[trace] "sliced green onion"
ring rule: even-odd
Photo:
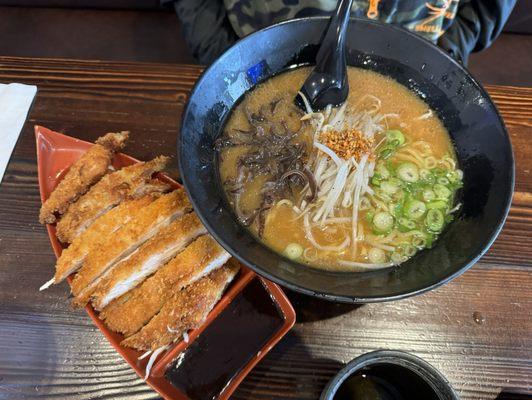
[[[379,158],[383,159],[387,159],[388,158],[392,155],[393,151],[394,150],[388,147],[384,147],[379,153]]]
[[[430,233],[427,233],[425,237],[425,244],[426,248],[431,248],[433,244],[435,239],[436,239],[436,236]]]
[[[435,192],[437,198],[440,199],[445,199],[449,198],[452,194],[451,190],[442,184],[437,183],[433,186],[434,194]]]
[[[417,200],[410,200],[405,204],[404,213],[407,218],[412,219],[420,219],[424,215],[426,211],[426,207],[425,203],[422,202]]]
[[[400,188],[400,187],[397,181],[398,180],[391,179],[381,182],[380,187],[383,192],[389,195],[395,194]]]
[[[450,183],[455,183],[459,181],[460,181],[456,173],[456,171],[450,171],[447,175],[447,179],[448,179]]]
[[[414,164],[409,162],[406,162],[399,165],[396,172],[397,172],[397,176],[402,180],[410,183],[417,182],[419,179],[419,171],[418,167]]]
[[[463,186],[463,182],[461,181],[457,181],[459,182],[452,183],[450,184],[450,188],[454,191],[462,187]]]
[[[412,239],[412,244],[419,249],[421,249],[425,247],[426,245],[426,240],[424,236],[419,235],[415,235]]]
[[[447,201],[441,200],[435,200],[437,201],[432,201],[427,203],[426,205],[428,210],[433,209],[443,209],[447,208],[448,204]]]
[[[436,197],[436,196],[433,190],[429,188],[425,188],[422,193],[423,200],[427,202],[434,200]]]
[[[437,183],[443,185],[448,185],[450,183],[449,179],[448,179],[445,177],[441,177],[437,179]]]
[[[375,176],[372,177],[370,182],[371,182],[372,185],[375,186],[379,187],[381,183],[381,181],[380,177],[379,177],[375,175]]]
[[[296,243],[292,243],[288,244],[284,251],[284,254],[290,259],[295,260],[299,258],[303,255],[303,251],[304,251],[302,246]]]
[[[454,171],[453,171],[448,174],[448,179],[453,183],[461,182],[463,178],[463,171],[459,169],[458,169]]]
[[[432,172],[436,177],[444,177],[447,173],[447,171],[441,168],[434,168],[433,167]]]
[[[386,255],[385,253],[381,248],[371,247],[368,253],[368,258],[371,263],[378,264],[384,263],[386,260]]]
[[[417,251],[417,250],[414,246],[410,245],[406,245],[404,248],[404,252],[407,257],[412,257]]]
[[[394,222],[394,220],[393,216],[389,213],[381,211],[376,213],[373,218],[373,224],[375,228],[378,232],[386,232],[390,230],[393,226]]]
[[[420,168],[419,174],[420,178],[425,181],[428,181],[433,179],[433,177],[431,173],[428,169],[422,168],[421,170]]]
[[[405,138],[403,134],[400,130],[388,130],[386,133],[386,137],[387,141],[391,143],[396,145],[398,147],[404,144],[405,142]]]
[[[460,170],[453,170],[455,171],[451,171],[447,174],[447,178],[450,182],[449,187],[454,190],[455,190],[463,186],[463,172]]]
[[[390,173],[383,163],[378,163],[376,167],[375,172],[377,174],[383,179],[387,179],[390,177]]]
[[[432,169],[436,167],[437,163],[437,162],[436,158],[432,156],[428,156],[424,160],[423,159],[425,168]]]
[[[402,214],[403,207],[403,203],[404,202],[400,201],[397,203],[391,203],[389,206],[390,213],[395,217],[401,216]]]
[[[412,230],[416,228],[416,224],[412,221],[406,218],[399,218],[398,221],[398,229],[402,232],[407,232]]]
[[[399,253],[395,252],[391,254],[390,258],[392,262],[396,265],[397,265],[405,261],[405,257]]]
[[[427,213],[425,220],[425,224],[428,230],[432,232],[440,232],[444,226],[445,220],[443,213],[438,209],[430,209]]]

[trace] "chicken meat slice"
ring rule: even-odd
[[[147,162],[139,163],[121,169],[105,176],[84,195],[71,205],[57,224],[57,237],[64,243],[70,243],[98,218],[119,204],[126,199],[139,198],[149,192],[165,192],[169,190],[169,185],[160,181],[150,179],[153,174],[164,169],[169,159],[168,157],[161,156]]]
[[[128,258],[122,261],[102,277],[91,297],[94,308],[99,311],[114,299],[133,289],[177,254],[199,236],[206,233],[205,228],[195,213],[191,212],[175,220],[168,226],[162,229]]]
[[[231,262],[177,293],[166,302],[158,314],[151,319],[140,331],[122,341],[121,345],[142,351],[153,350],[170,344],[174,341],[179,339],[189,330],[197,328],[203,323],[212,309],[219,300],[226,288],[236,275],[239,269],[237,264]]]
[[[136,332],[161,310],[165,302],[177,292],[225,264],[231,256],[209,235],[204,235],[195,240],[185,249],[140,285],[131,291],[114,300],[100,313],[100,317],[110,329],[124,334],[128,336]]]

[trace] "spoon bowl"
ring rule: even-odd
[[[345,50],[345,41],[351,8],[352,4],[352,0],[339,0],[335,12],[331,18],[320,47],[316,57],[316,66],[304,83],[300,91],[308,101],[313,110],[320,110],[325,108],[329,104],[335,106],[339,105],[346,100],[349,92],[349,88],[347,76],[347,68]],[[299,107],[306,111],[306,106],[301,96],[296,96],[296,103]]]

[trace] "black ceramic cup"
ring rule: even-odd
[[[381,350],[365,354],[351,361],[330,380],[321,395],[320,400],[417,400],[459,400],[459,398],[449,383],[441,373],[428,363],[417,357],[405,352],[390,350]]]
[[[376,271],[347,273],[326,271],[299,264],[284,257],[265,246],[238,223],[221,187],[214,141],[222,132],[225,121],[242,96],[259,83],[292,67],[313,63],[323,33],[327,25],[328,18],[306,18],[281,23],[257,32],[241,40],[228,50],[204,72],[194,87],[184,113],[178,145],[179,161],[183,181],[196,211],[211,234],[235,257],[261,275],[293,290],[329,300],[344,302],[372,302],[398,299],[430,290],[456,277],[473,265],[490,246],[500,231],[510,206],[514,182],[514,161],[509,138],[499,114],[486,92],[463,67],[436,46],[414,34],[396,27],[367,20],[351,20],[347,37],[347,61],[349,65],[372,70],[393,78],[421,97],[438,115],[450,133],[464,177],[464,186],[457,199],[463,205],[456,218],[444,231],[431,249],[422,251],[400,266]]]

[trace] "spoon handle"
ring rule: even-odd
[[[353,0],[338,0],[337,7],[332,17],[324,37],[316,58],[316,64],[315,71],[333,76],[346,76],[346,64],[345,45],[346,33],[349,21],[352,4]]]

